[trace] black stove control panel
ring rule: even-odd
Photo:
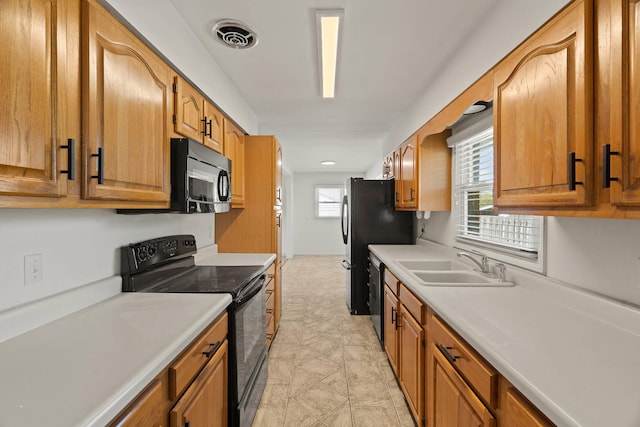
[[[169,261],[175,260],[192,256],[197,252],[196,242],[193,235],[174,235],[149,240],[128,245],[122,248],[122,268],[123,274],[134,274],[164,264]]]

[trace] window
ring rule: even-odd
[[[455,170],[454,174],[455,226],[455,239],[462,246],[468,245],[483,246],[483,250],[491,251],[492,257],[539,271],[544,269],[539,253],[541,249],[541,237],[543,233],[543,221],[541,217],[526,215],[517,215],[495,214],[493,202],[493,182],[494,172],[492,115],[488,112],[486,116],[456,133],[447,140],[454,148]],[[523,262],[512,261],[514,257],[524,260]],[[495,256],[497,252],[504,256]]]
[[[323,218],[341,218],[341,204],[344,191],[344,186],[340,185],[319,185],[315,187],[315,201],[316,209],[315,207],[316,217]]]

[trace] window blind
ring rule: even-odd
[[[493,151],[493,128],[489,127],[456,142],[454,146],[455,164],[455,183],[454,196],[456,201],[457,211],[456,238],[486,243],[528,254],[528,257],[535,257],[539,248],[541,221],[539,217],[527,215],[497,215],[494,210],[493,197],[493,164],[494,160]]]

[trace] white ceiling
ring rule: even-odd
[[[412,105],[446,62],[474,31],[476,26],[501,0],[235,0],[171,0],[175,7],[220,66],[229,76],[258,116],[260,134],[275,134],[282,145],[286,168],[292,172],[364,172],[382,157],[382,142],[402,113]],[[344,9],[335,99],[322,99],[320,86],[314,9]],[[259,36],[259,45],[247,50],[236,50],[223,46],[211,36],[210,27],[221,18],[240,19],[254,28]],[[330,167],[319,165],[321,160],[335,160],[337,165]]]

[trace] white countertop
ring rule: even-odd
[[[434,245],[369,245],[370,250],[408,287],[438,314],[545,414],[559,426],[593,426],[640,427],[640,310],[538,277],[527,279],[521,274],[514,287],[428,287],[419,284],[406,269],[394,261],[400,259],[452,259],[450,252]]]
[[[217,253],[213,254],[210,254],[196,259],[196,264],[206,266],[250,266],[254,265],[258,266],[261,265],[266,268],[275,261],[277,255],[273,254],[241,253]]]
[[[229,294],[169,294],[123,293],[0,343],[0,426],[103,426],[116,415],[213,320],[232,302]]]

